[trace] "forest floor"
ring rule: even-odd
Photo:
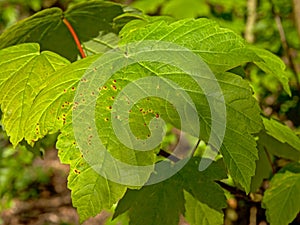
[[[79,217],[75,209],[72,205],[70,191],[67,187],[67,177],[69,170],[69,166],[61,164],[57,156],[57,152],[54,148],[46,151],[44,159],[39,158],[35,159],[33,166],[46,171],[51,170],[50,182],[46,185],[38,186],[39,194],[38,198],[30,199],[23,201],[17,199],[13,200],[13,207],[4,211],[0,215],[4,225],[79,225]],[[83,223],[83,225],[102,225],[109,218],[110,214],[106,212],[103,212],[95,217],[90,219]]]

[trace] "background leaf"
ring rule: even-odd
[[[186,201],[185,206],[186,211],[185,215],[185,219],[189,222],[190,225],[199,225],[197,224],[206,225],[222,225],[223,223],[223,219],[224,215],[223,215],[222,211],[218,211],[215,209],[211,208],[207,205],[201,202],[196,199],[190,194],[188,192],[184,192],[185,200]]]
[[[287,72],[285,70],[286,67],[284,63],[280,58],[268,51],[263,49],[253,47],[253,49],[258,56],[262,59],[264,60],[260,61],[256,61],[255,64],[262,69],[265,73],[270,74],[278,80],[282,85],[285,91],[291,96],[291,91],[289,85],[289,80]]]
[[[190,161],[179,173],[183,180],[183,187],[188,193],[192,195],[195,200],[200,202],[199,205],[205,204],[207,208],[216,212],[216,215],[223,211],[221,210],[227,206],[225,197],[224,192],[220,186],[214,180],[219,180],[227,178],[227,176],[223,160],[218,160],[217,162],[213,162],[207,169],[201,172],[198,171],[198,166],[201,159],[197,157],[193,157]],[[192,201],[194,200],[188,198]]]
[[[300,140],[290,128],[284,125],[273,119],[269,120],[270,119],[263,118],[263,122],[265,127],[265,131],[262,131],[259,135],[259,143],[263,146],[265,146],[268,151],[277,156],[281,157],[295,161],[300,161]]]
[[[255,174],[251,179],[251,192],[253,192],[255,193],[260,187],[261,186],[264,179],[269,179],[273,171],[272,167],[271,162],[268,158],[267,152],[266,151],[262,145],[258,144],[258,155],[259,157],[257,161],[256,162],[256,170]]]
[[[284,173],[279,173],[275,175],[272,179],[270,184],[270,188],[266,191],[262,202],[263,206],[267,210],[266,212],[267,218],[271,225],[288,225],[296,216],[300,210],[300,204],[299,206],[300,198],[300,173],[294,173],[287,171]]]
[[[163,225],[168,224],[173,225],[178,224],[180,215],[184,210],[184,198],[183,193],[180,188],[180,183],[172,178],[150,186],[146,186],[139,190],[128,190],[124,197],[118,204],[114,217],[116,217],[124,212],[129,210],[130,225],[141,225],[139,224],[149,225],[153,224],[159,225]]]
[[[123,10],[121,6],[114,3],[102,1],[90,1],[74,5],[65,12],[58,8],[52,8],[41,11],[17,23],[5,31],[0,37],[0,49],[13,45],[26,42],[37,42],[41,45],[41,50],[47,50],[55,52],[65,57],[71,61],[77,60],[79,53],[76,45],[69,31],[63,22],[63,18],[66,18],[71,24],[78,36],[81,42],[85,42],[98,36],[100,31],[104,33],[113,32],[113,19],[117,16],[122,14]]]
[[[185,206],[189,211],[191,207],[197,207],[199,214],[196,213],[197,221],[202,221],[205,217],[210,216],[215,217],[209,221],[222,221],[222,208],[226,207],[226,201],[224,193],[220,187],[213,181],[226,177],[224,166],[221,160],[212,163],[210,167],[206,171],[200,172],[197,170],[200,159],[198,158],[192,158],[184,168],[180,172],[169,179],[159,183],[149,186],[145,186],[139,190],[128,190],[123,198],[119,203],[115,212],[114,217],[117,217],[123,213],[129,211],[130,224],[134,225],[141,224],[149,225],[152,224],[165,224],[176,225],[179,221],[179,216],[185,212]],[[200,212],[199,206],[206,210]],[[189,194],[183,190],[187,190],[190,194]],[[170,167],[173,166],[167,162]],[[156,176],[154,173],[152,176]],[[187,201],[185,205],[183,203]]]

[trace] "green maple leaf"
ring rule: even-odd
[[[121,89],[141,78],[156,76],[171,80],[181,87],[185,92],[189,94],[196,106],[201,123],[201,133],[200,138],[207,141],[209,136],[211,119],[208,102],[204,93],[191,77],[187,76],[180,70],[172,66],[163,66],[159,63],[142,62],[138,64],[133,64],[124,69],[117,72],[106,82],[106,88],[103,86],[99,94],[96,106],[96,125],[98,129],[100,138],[109,152],[121,161],[135,165],[146,165],[153,164],[156,160],[157,148],[147,152],[139,152],[129,149],[120,143],[115,135],[111,124],[108,119],[111,113],[110,109],[115,97]],[[215,74],[224,95],[227,112],[227,126],[223,144],[221,148],[225,164],[233,178],[242,184],[245,189],[249,190],[251,177],[255,170],[255,161],[257,157],[256,143],[251,134],[259,131],[261,127],[261,122],[259,114],[259,109],[253,97],[251,87],[239,77],[228,72]],[[96,55],[74,63],[52,74],[50,79],[44,82],[45,87],[35,98],[28,117],[26,131],[24,137],[31,144],[48,133],[63,131],[67,121],[71,121],[71,110],[74,105],[74,96],[79,82],[85,82],[82,77],[86,70],[100,55]],[[143,139],[149,135],[148,125],[151,119],[158,114],[167,122],[174,124],[177,128],[181,128],[176,111],[173,106],[162,99],[151,98],[143,99],[135,104],[130,113],[129,121],[134,134]],[[58,145],[62,162],[69,163],[74,170],[81,171],[79,164],[83,163],[85,172],[80,174],[83,183],[88,181],[84,175],[95,173],[82,159],[81,154],[75,153],[77,144],[71,129],[60,135],[59,139],[65,142],[59,141]],[[206,34],[211,28],[203,29],[203,22],[199,26],[198,21],[188,21],[176,22],[172,30],[179,31],[189,26],[194,27],[200,26],[199,31],[194,28],[195,34],[191,33],[189,38],[202,33]],[[222,63],[221,60],[217,67],[216,64],[209,64],[214,68],[218,68],[222,65],[227,69],[237,66],[244,60],[236,62],[232,58]],[[209,205],[210,200],[190,190],[194,197],[211,207],[219,208],[220,206]],[[195,45],[193,51],[201,53],[211,43],[210,39],[207,44],[203,39],[202,46]],[[224,50],[222,46],[214,46],[214,53],[224,55]],[[93,193],[86,193],[87,189],[76,196],[74,202],[83,195],[91,196]],[[220,31],[216,27],[216,41],[221,33],[230,31]],[[236,37],[237,49],[241,50],[241,41]],[[82,208],[83,219],[90,215]],[[170,33],[168,26],[164,29],[167,34],[163,36],[167,38]],[[145,182],[151,171],[141,179]],[[161,38],[149,30],[153,37]],[[91,215],[104,206],[100,205]],[[70,186],[75,191],[80,187]],[[79,206],[83,201],[79,200],[76,204]],[[137,35],[132,31],[132,39]],[[120,191],[118,197],[122,196],[123,191]],[[206,56],[212,54],[206,50]],[[100,159],[99,164],[106,160]],[[232,44],[232,38],[229,34],[229,38]],[[174,40],[182,42],[180,38]],[[136,84],[141,90],[142,86]]]
[[[230,73],[217,73],[216,77],[221,87],[226,102],[227,114],[227,122],[226,133],[221,151],[224,156],[225,164],[234,179],[241,183],[244,188],[249,191],[251,176],[253,176],[255,171],[255,161],[257,157],[256,143],[251,134],[259,131],[261,127],[260,111],[255,100],[252,96],[252,91],[248,84],[239,77]],[[96,110],[99,119],[96,125],[101,134],[106,134],[106,137],[102,135],[101,138],[107,143],[109,143],[109,150],[116,158],[125,156],[121,149],[128,149],[119,143],[113,133],[111,124],[107,120],[110,116],[110,108],[112,105],[113,99],[122,88],[137,79],[149,76],[157,76],[169,79],[178,84],[184,91],[190,95],[197,109],[200,120],[201,130],[201,139],[208,141],[210,130],[210,116],[209,106],[205,95],[192,78],[183,74],[180,70],[171,66],[162,66],[158,63],[141,63],[129,66],[113,75],[107,83],[107,88],[101,91]],[[43,90],[34,104],[26,137],[27,141],[34,140],[41,137],[48,132],[53,132],[59,130],[68,114],[69,105],[72,105],[74,94],[72,91],[78,83],[88,66],[94,59],[87,59],[80,62],[76,63],[54,75],[53,80],[48,83],[48,87]],[[132,127],[133,133],[142,135],[139,138],[144,138],[150,133],[147,125],[152,118],[157,114],[161,114],[166,122],[169,122],[180,128],[181,126],[178,122],[178,115],[174,112],[174,108],[163,100],[157,100],[153,107],[148,108],[147,114],[140,110],[149,104],[146,98],[137,103],[132,109]],[[176,31],[179,32],[181,28],[187,30],[186,26],[191,26],[195,32],[187,35],[190,39],[195,35],[209,32],[203,28],[203,22],[199,25],[197,21],[184,21],[180,23],[176,22]],[[135,156],[139,165],[144,165],[149,163],[155,161],[155,153],[158,149],[154,149],[146,154],[132,152],[126,157],[129,161]],[[204,40],[201,46],[194,46],[196,52],[200,52],[212,43],[210,39],[207,44]],[[232,58],[225,62],[231,65],[222,64],[226,68],[235,66],[241,63],[239,58],[237,63]],[[33,127],[41,131],[40,136],[34,135],[34,130],[29,131]],[[237,40],[238,49],[240,49],[241,40],[234,36]],[[169,28],[175,29],[167,26],[164,30],[169,35]],[[218,55],[217,46],[214,46],[214,54]],[[155,33],[148,30],[154,37],[159,38]],[[232,36],[227,37],[233,46]],[[130,40],[136,36],[133,31]],[[216,40],[220,37],[217,29]],[[224,51],[223,46],[219,46],[222,50],[220,52]],[[178,37],[175,41],[182,41]],[[158,105],[158,110],[153,108]],[[57,85],[51,86],[51,82]],[[199,31],[195,28],[200,26]],[[207,27],[208,31],[212,28]],[[210,38],[215,37],[212,34]],[[238,121],[244,121],[242,124]],[[80,65],[84,65],[83,69]],[[230,32],[226,30],[223,32]]]
[[[256,54],[254,49],[247,47],[241,38],[229,30],[218,27],[215,22],[206,19],[173,21],[163,21],[161,17],[132,22],[125,26],[120,35],[120,45],[136,41],[155,40],[173,43],[187,48],[203,59],[215,74],[225,100],[226,112],[226,132],[221,148],[225,166],[219,161],[214,163],[204,172],[198,172],[199,159],[192,159],[184,169],[171,178],[160,183],[143,187],[139,190],[127,190],[128,186],[111,181],[108,176],[96,172],[94,168],[107,166],[120,175],[133,175],[106,159],[105,154],[92,164],[84,158],[80,144],[74,134],[74,129],[81,131],[83,138],[90,134],[88,129],[74,127],[72,115],[79,103],[73,101],[79,84],[90,82],[85,80],[83,76],[100,55],[91,56],[71,64],[65,59],[51,52],[46,51],[41,53],[38,44],[24,44],[0,50],[0,100],[3,124],[14,145],[18,144],[23,138],[31,145],[49,133],[61,132],[57,144],[61,161],[70,165],[69,187],[72,191],[73,204],[77,208],[82,221],[104,209],[108,209],[121,199],[127,189],[125,197],[121,200],[116,212],[116,216],[129,210],[130,224],[178,224],[180,214],[185,214],[185,209],[191,209],[194,205],[197,218],[193,218],[189,211],[186,215],[189,221],[195,224],[199,221],[208,224],[219,223],[221,219],[221,211],[225,206],[225,199],[222,189],[213,181],[225,178],[225,167],[235,181],[239,182],[246,192],[250,191],[251,178],[255,173],[257,154],[256,142],[253,136],[261,130],[262,126],[260,111],[249,84],[240,77],[227,71],[249,62],[254,62],[265,71],[272,74],[278,78],[288,93],[287,80],[284,75],[277,75],[285,69],[280,61],[262,50]],[[142,78],[157,77],[172,81],[174,85],[178,85],[193,101],[200,121],[200,135],[196,137],[208,142],[212,129],[212,116],[206,94],[191,77],[178,68],[158,62],[139,62],[128,66],[115,73],[97,92],[87,93],[97,97],[94,122],[97,129],[97,136],[102,142],[107,152],[120,161],[135,166],[152,165],[149,170],[132,178],[143,184],[151,177],[155,177],[153,164],[159,160],[156,155],[160,148],[159,145],[148,151],[141,152],[120,142],[111,123],[112,107],[118,94],[130,84],[134,84],[136,88],[134,95],[139,97],[151,88],[151,82],[144,86],[137,81]],[[54,8],[39,13],[13,26],[0,36],[0,48],[20,43],[35,41],[41,44],[41,48],[51,50],[75,61],[78,54],[77,49],[68,31],[62,22],[62,10]],[[92,1],[72,7],[64,15],[74,26],[88,51],[90,45],[92,53],[103,52],[115,45],[119,39],[115,36],[105,39],[104,33],[114,31],[112,24],[115,17],[123,13],[121,6],[112,3]],[[187,119],[183,125],[175,106],[163,99],[153,96],[136,101],[128,111],[129,116],[127,124],[136,138],[141,140],[151,136],[150,124],[153,118],[160,118],[178,128],[195,135],[192,119]],[[266,192],[264,200],[270,222],[275,224],[288,223],[299,210],[295,205],[295,199],[298,201],[299,174],[287,172],[275,176],[272,181],[273,187]],[[277,143],[280,149],[273,152],[277,155],[297,160],[299,156],[299,139],[287,128],[272,121],[264,120],[265,130],[260,133],[259,144],[264,139],[266,148],[273,147],[269,142]],[[283,194],[278,190],[283,186],[282,179],[292,184],[283,190],[296,198],[283,204],[291,213],[279,218],[275,208],[274,192],[283,200]],[[94,29],[85,29],[90,27],[98,13],[102,14],[101,21]],[[203,85],[213,89],[212,81],[203,79]],[[94,50],[95,42],[99,42],[104,48]],[[125,131],[123,138],[131,138],[120,125],[118,129]],[[183,111],[188,116],[190,111],[185,107]],[[177,92],[168,91],[169,96]],[[85,90],[76,94],[86,94]],[[164,87],[157,85],[155,90]],[[84,143],[89,144],[87,138]],[[285,134],[279,131],[284,130]]]
[[[1,109],[3,113],[2,120],[5,129],[10,138],[11,143],[15,146],[26,136],[27,120],[30,115],[31,106],[39,92],[43,89],[47,80],[51,78],[53,73],[69,64],[67,60],[54,53],[47,51],[40,53],[40,49],[38,44],[24,44],[7,48],[0,51],[0,97]],[[39,133],[39,130],[34,130],[35,134]]]

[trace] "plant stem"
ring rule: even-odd
[[[272,169],[273,176],[276,172],[276,170],[272,162],[271,157],[269,153],[265,147],[264,146],[264,150],[266,154],[268,161],[269,162]]]
[[[251,199],[244,191],[240,190],[237,188],[229,185],[221,181],[215,180],[217,181],[213,181],[218,184],[222,187],[222,188],[226,190],[237,197],[238,197],[242,198],[248,201],[251,201]]]
[[[64,18],[63,21],[64,24],[66,25],[70,32],[73,37],[74,40],[76,44],[82,58],[85,58],[86,56],[82,48],[81,44],[77,35],[75,31],[72,26],[66,18]]]
[[[293,73],[295,77],[298,91],[300,92],[300,82],[298,76],[298,72],[295,64],[293,60],[293,56],[292,55],[289,47],[287,42],[285,32],[282,24],[280,15],[275,11],[274,5],[273,4],[272,10],[275,17],[275,21],[277,26],[283,48],[288,61],[288,64],[293,72]]]
[[[179,161],[180,161],[180,159],[173,155],[167,152],[162,149],[160,149],[159,153],[156,155],[159,155],[169,159],[170,160],[175,163]]]
[[[300,38],[300,1],[298,0],[293,0],[293,5],[294,13],[295,21],[296,25],[299,38]]]

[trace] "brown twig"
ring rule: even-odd
[[[175,163],[179,161],[180,161],[180,159],[173,155],[167,152],[162,149],[160,149],[159,153],[156,155],[160,156],[159,155],[169,159],[170,160]]]
[[[63,18],[63,22],[67,27],[71,34],[76,44],[82,58],[85,58],[86,56],[82,48],[81,44],[77,35],[75,31],[72,26],[66,18]]]
[[[219,184],[222,188],[226,190],[237,197],[243,198],[244,199],[248,201],[251,201],[251,198],[246,194],[247,193],[235,187],[229,185],[221,181],[216,180],[215,183]]]
[[[275,11],[274,4],[272,7],[272,11],[275,17],[275,21],[277,26],[280,37],[281,43],[288,61],[288,64],[292,70],[295,77],[296,78],[297,88],[299,91],[300,93],[300,81],[299,81],[297,68],[293,60],[293,56],[292,55],[289,47],[287,42],[285,32],[282,24],[280,14]]]
[[[253,43],[255,38],[253,31],[256,19],[257,13],[256,15],[257,0],[248,0],[247,3],[247,18],[245,30],[245,38],[249,43]]]
[[[294,16],[296,25],[299,38],[300,38],[300,1],[298,0],[293,0],[293,4]]]
[[[160,149],[159,154],[158,152],[157,156],[162,156],[169,159],[170,160],[175,163],[181,160],[181,159],[174,155],[165,151],[166,150]],[[193,148],[191,156],[193,156],[200,143],[201,140],[199,138],[198,140],[194,148]]]

